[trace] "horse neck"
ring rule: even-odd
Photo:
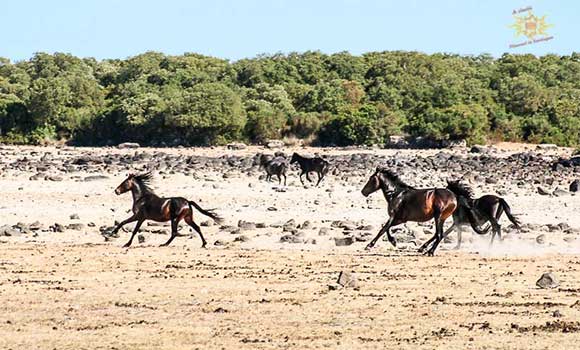
[[[131,189],[133,200],[134,202],[138,201],[141,198],[146,194],[151,192],[144,186],[144,185],[136,181],[135,181],[133,187],[132,185]]]
[[[296,160],[302,168],[302,166],[303,166],[305,162],[305,158],[299,155],[296,156]]]
[[[379,184],[380,188],[390,208],[392,199],[396,193],[399,193],[400,191],[401,190],[397,189],[394,191],[389,191],[388,188],[387,184],[381,179],[379,182]]]

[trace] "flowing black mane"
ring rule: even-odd
[[[153,180],[153,173],[150,171],[148,172],[136,175],[133,176],[133,179],[139,183],[145,191],[149,192],[153,192],[153,190],[151,187],[151,183]]]
[[[399,188],[408,189],[416,189],[402,181],[397,174],[390,170],[385,168],[377,168],[377,172],[382,174],[392,185]]]
[[[473,189],[466,184],[462,183],[458,180],[453,180],[455,181],[447,181],[448,185],[447,188],[453,192],[466,198],[470,200],[473,200],[475,195]]]

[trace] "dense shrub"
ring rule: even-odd
[[[482,143],[487,139],[517,141],[548,142],[571,146],[580,146],[580,61],[577,53],[567,56],[504,55],[496,59],[488,55],[467,56],[397,52],[372,52],[357,57],[344,52],[331,55],[314,52],[266,55],[234,62],[195,54],[169,56],[156,52],[148,52],[123,60],[82,59],[66,54],[35,54],[31,59],[14,63],[0,57],[0,141],[12,143],[43,143],[57,138],[77,144],[100,145],[131,141],[155,145],[221,144],[233,140],[260,142],[270,138],[295,137],[338,145],[383,143],[391,135],[403,133],[438,140],[466,139],[470,143]]]

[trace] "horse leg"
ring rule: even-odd
[[[462,231],[463,231],[462,227],[458,227],[457,236],[457,243],[455,247],[454,246],[454,250],[459,250],[461,246],[462,238]]]
[[[202,241],[202,248],[206,248],[207,242],[204,237],[201,231],[201,228],[194,222],[193,218],[193,214],[189,216],[186,216],[185,221],[188,225],[194,229],[199,235]]]
[[[311,172],[306,172],[306,177],[309,182],[312,182],[312,180],[309,176],[309,173]]]
[[[436,231],[434,236],[435,240],[435,241],[429,250],[425,253],[429,256],[434,256],[434,253],[443,238],[443,226],[444,222],[441,219],[441,215],[440,211],[437,207],[434,213]]]
[[[322,179],[322,176],[320,172],[317,172],[318,180],[316,185],[317,187],[320,183]]]
[[[492,235],[490,243],[490,246],[492,246],[496,233],[497,233],[499,239],[502,240],[501,233],[501,227],[495,218],[491,217],[490,220],[489,220],[492,226]]]
[[[365,248],[365,250],[369,250],[375,246],[377,241],[379,240],[384,233],[387,233],[387,236],[392,245],[396,247],[396,242],[394,238],[390,234],[389,230],[392,225],[394,219],[390,218],[387,222],[381,229],[377,235]]]
[[[434,235],[427,241],[418,249],[418,252],[423,253],[430,245],[435,239],[436,237],[436,235]]]
[[[123,248],[127,248],[130,247],[134,238],[134,237],[140,228],[140,227],[144,221],[145,220],[140,219],[137,223],[128,242],[123,246]]]
[[[166,246],[167,246],[174,240],[177,235],[177,228],[178,222],[177,218],[172,218],[171,221],[171,226],[172,230],[171,235],[167,242],[164,242],[166,243],[159,245],[163,247]]]
[[[119,230],[125,225],[132,222],[137,221],[137,215],[134,215],[129,218],[123,221],[116,226],[111,233],[114,234],[118,233]]]
[[[303,175],[306,173],[303,171],[302,171],[299,177],[300,177],[301,184],[304,185]]]
[[[278,182],[279,180],[279,186],[281,183],[281,178],[280,174],[277,174]]]
[[[286,186],[286,184],[287,178],[285,173],[282,174],[284,178],[284,186]]]
[[[456,227],[455,223],[454,223],[443,233],[443,237],[442,239],[446,238]],[[461,229],[459,226],[457,230],[458,234],[458,243],[456,247],[453,249],[459,249],[461,241]],[[420,248],[419,252],[421,252],[426,248],[424,243],[424,245]],[[433,239],[434,238],[430,239],[433,240]],[[422,251],[421,249],[422,247]]]
[[[436,231],[433,236],[422,245],[418,250],[419,253],[424,253],[426,249],[428,249],[427,252],[429,252],[429,251],[435,243],[434,243],[435,241],[438,237],[437,233],[437,229],[436,227]],[[450,229],[453,228],[452,226]]]

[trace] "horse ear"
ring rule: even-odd
[[[381,168],[380,166],[377,166],[375,172],[378,172],[376,173],[380,172]]]

